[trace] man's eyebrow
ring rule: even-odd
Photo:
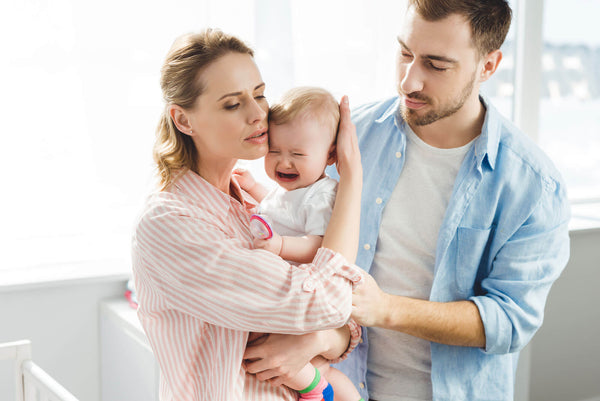
[[[422,57],[427,59],[439,61],[452,64],[457,64],[458,60],[443,56],[437,55],[423,55]],[[397,39],[400,45],[405,49],[409,51],[410,51],[410,48],[398,37]]]
[[[216,101],[219,101],[227,97],[238,96],[242,95],[242,92],[234,92],[223,95]],[[265,87],[265,83],[263,82],[255,87],[253,90],[254,92],[262,87]]]

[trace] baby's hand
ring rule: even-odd
[[[280,255],[283,243],[283,238],[279,235],[273,231],[273,236],[268,239],[264,239],[254,238],[254,245],[255,249],[263,249],[275,254]]]
[[[252,175],[248,170],[240,168],[235,168],[232,173],[236,178],[237,181],[242,189],[249,193],[256,184],[256,182]]]

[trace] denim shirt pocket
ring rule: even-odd
[[[471,295],[478,290],[475,285],[477,278],[481,279],[487,264],[488,259],[489,245],[491,241],[491,233],[493,226],[486,229],[464,227],[458,227],[457,233],[456,284],[459,291]]]

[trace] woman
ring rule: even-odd
[[[161,191],[150,197],[137,225],[133,243],[133,269],[139,304],[138,315],[161,368],[160,400],[296,400],[295,392],[283,386],[276,387],[262,380],[271,378],[272,367],[261,367],[261,361],[243,361],[249,332],[296,334],[313,332],[322,356],[333,359],[350,351],[358,340],[360,329],[352,321],[347,325],[351,310],[352,286],[361,279],[360,270],[345,260],[354,261],[357,246],[362,172],[354,128],[350,121],[347,101],[342,103],[340,128],[337,145],[337,163],[341,178],[333,213],[321,247],[311,264],[294,267],[272,253],[253,249],[249,223],[255,202],[241,190],[231,173],[237,159],[258,159],[268,151],[267,117],[268,105],[264,95],[265,85],[253,60],[253,53],[242,41],[214,29],[198,34],[184,36],[174,43],[162,68],[161,85],[166,104],[159,126],[154,154],[161,181]]]

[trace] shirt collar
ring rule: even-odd
[[[179,193],[190,198],[194,201],[204,205],[209,205],[213,213],[222,218],[226,217],[232,207],[241,207],[250,212],[256,207],[256,201],[244,191],[240,187],[238,183],[232,175],[231,182],[231,190],[241,195],[242,200],[241,204],[233,197],[223,192],[211,184],[202,177],[191,170],[188,170],[177,177],[170,191],[174,193]]]
[[[495,168],[496,161],[501,132],[500,116],[498,111],[490,103],[486,96],[480,95],[480,99],[486,110],[485,118],[480,136],[474,143],[475,156],[476,158],[478,168],[480,168],[485,159],[492,170]]]
[[[399,109],[400,102],[400,98],[398,96],[382,114],[382,115],[374,121],[377,123],[381,123],[385,121],[389,118],[396,116],[397,112]]]
[[[480,100],[486,109],[486,113],[480,136],[476,140],[474,144],[475,152],[478,168],[480,168],[485,159],[493,171],[495,167],[501,131],[500,116],[498,112],[490,103],[488,99],[484,95],[480,95]],[[395,123],[397,127],[401,128],[404,124],[399,112],[400,98],[397,97],[375,122],[382,123],[390,118],[395,118]]]

